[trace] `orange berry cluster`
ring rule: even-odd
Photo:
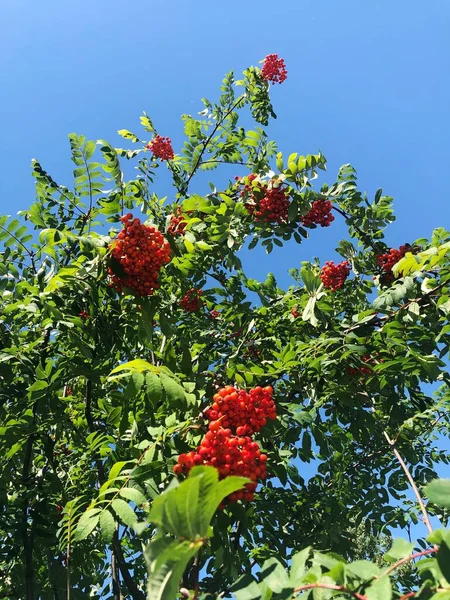
[[[180,455],[174,469],[176,475],[188,474],[195,465],[209,465],[218,469],[220,480],[233,474],[251,479],[252,483],[245,484],[244,488],[229,495],[221,506],[222,508],[229,502],[240,500],[253,501],[258,480],[264,480],[267,476],[267,455],[261,452],[259,444],[251,439],[251,434],[258,431],[266,424],[267,419],[276,419],[276,408],[272,398],[273,391],[271,387],[262,388],[258,386],[248,393],[232,386],[228,386],[215,393],[213,406],[205,413],[210,422],[208,430],[197,450]]]
[[[321,273],[319,276],[325,288],[335,291],[342,288],[346,279],[350,273],[350,265],[348,261],[343,261],[340,263],[336,264],[332,261],[327,261],[322,269]]]
[[[170,245],[161,233],[153,226],[142,225],[140,220],[129,213],[121,218],[123,229],[118,235],[116,240],[110,245],[112,257],[120,266],[124,274],[118,276],[110,266],[111,285],[120,293],[125,287],[130,289],[140,296],[149,296],[159,287],[158,280],[158,275],[162,266],[170,261]]]
[[[287,77],[287,72],[284,59],[278,58],[278,54],[270,54],[265,57],[263,65],[261,72],[262,78],[273,83],[281,83],[285,81]]]
[[[205,302],[201,299],[202,290],[200,289],[191,288],[185,294],[180,302],[180,306],[182,307],[185,312],[198,312]]]
[[[216,421],[209,424],[209,430],[205,435],[198,449],[179,456],[178,462],[174,467],[175,475],[187,474],[194,465],[207,465],[215,467],[219,473],[219,478],[223,479],[230,475],[236,475],[246,477],[252,480],[252,483],[245,484],[244,488],[231,494],[225,499],[225,503],[240,500],[252,501],[257,487],[257,480],[266,478],[267,474],[266,467],[267,455],[261,453],[258,443],[252,441],[249,436],[243,436],[233,435],[230,428],[221,428],[220,422]]]
[[[244,390],[239,390],[232,386],[228,386],[218,391],[213,398],[214,401],[211,408],[207,410],[205,414],[210,421],[215,421],[220,420],[222,427],[230,427],[235,430],[238,435],[250,435],[261,430],[266,424],[267,420],[274,420],[276,417],[276,407],[272,398],[273,390],[270,386],[263,388],[259,386],[247,392]]]
[[[280,224],[288,222],[288,211],[290,203],[288,192],[281,185],[274,187],[278,180],[272,180],[267,183],[254,180],[258,179],[256,174],[251,174],[246,178],[249,183],[241,183],[241,178],[237,177],[235,178],[238,182],[237,186],[244,185],[240,193],[244,200],[245,206],[249,213],[255,217],[255,220],[263,222],[272,222]]]
[[[185,231],[187,223],[184,217],[180,206],[178,206],[176,213],[171,215],[170,221],[168,229],[168,233],[174,236],[177,235],[183,235]]]
[[[332,206],[331,201],[327,200],[316,200],[312,202],[311,208],[307,214],[301,217],[301,222],[304,226],[309,227],[316,225],[319,225],[323,227],[327,227],[334,221],[335,217],[331,214]]]
[[[158,135],[145,147],[152,151],[154,156],[163,160],[170,160],[174,158],[174,151],[173,151],[170,138]]]

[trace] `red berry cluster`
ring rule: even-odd
[[[146,147],[151,150],[154,156],[163,160],[169,160],[174,158],[174,153],[172,147],[170,138],[157,135]]]
[[[369,366],[363,365],[359,367],[347,367],[347,373],[352,376],[359,376],[368,375],[372,373],[372,368]],[[361,357],[361,359],[365,364],[369,363],[373,360],[371,356],[366,354]]]
[[[194,465],[209,465],[218,468],[220,480],[232,474],[247,477],[253,482],[245,485],[243,489],[231,494],[225,499],[225,503],[240,500],[252,501],[258,480],[263,480],[267,477],[266,464],[268,456],[262,453],[257,442],[252,441],[251,435],[259,430],[266,424],[267,420],[276,418],[276,408],[272,398],[273,391],[271,387],[257,387],[247,392],[228,386],[219,390],[214,396],[214,403],[204,414],[210,420],[209,429],[197,450],[180,455],[174,469],[176,475],[187,474]]]
[[[335,217],[331,214],[332,206],[331,201],[327,200],[315,200],[312,204],[311,208],[307,214],[301,217],[301,221],[304,226],[309,227],[316,225],[319,225],[323,227],[327,227],[334,221]]]
[[[218,319],[220,316],[220,311],[215,310],[211,310],[210,313],[211,318],[216,319]]]
[[[236,475],[250,478],[253,483],[245,484],[243,489],[231,494],[226,498],[227,502],[242,500],[252,501],[257,485],[257,479],[265,479],[267,475],[266,468],[267,455],[261,453],[258,443],[252,441],[249,436],[243,436],[233,435],[230,428],[222,428],[219,421],[209,423],[209,430],[204,437],[198,449],[179,456],[178,462],[174,467],[175,475],[188,474],[192,467],[196,465],[208,465],[217,468],[220,480],[230,475]]]
[[[85,310],[83,310],[79,313],[79,317],[84,320],[86,320],[90,318],[90,314]]]
[[[295,319],[299,317],[300,315],[300,311],[299,313],[298,308],[296,305],[291,311],[291,313],[294,318]]]
[[[180,306],[187,312],[196,312],[204,305],[204,301],[201,298],[202,290],[200,289],[191,288],[185,294],[180,302]]]
[[[152,295],[155,289],[159,287],[158,280],[158,275],[162,266],[170,261],[170,245],[161,233],[153,226],[142,225],[139,218],[135,218],[129,213],[121,218],[123,229],[118,235],[116,240],[110,245],[112,257],[120,266],[124,274],[120,276],[113,271],[110,266],[109,273],[111,277],[111,285],[120,292],[125,288],[132,289],[138,296],[147,296]]]
[[[272,180],[268,183],[257,181],[257,174],[251,174],[246,178],[248,182],[243,184],[243,188],[240,193],[244,200],[245,206],[249,213],[254,216],[256,220],[263,222],[272,222],[281,224],[288,222],[288,211],[290,203],[287,191],[280,185],[276,186],[276,180]],[[240,178],[236,178],[240,183]],[[242,186],[242,183],[237,184]]]
[[[182,213],[181,207],[178,206],[176,214],[172,214],[171,217],[168,229],[168,233],[174,236],[177,235],[183,235],[185,231],[187,223]]]
[[[235,431],[237,435],[250,435],[261,430],[266,424],[268,420],[274,420],[276,417],[276,407],[272,398],[273,390],[270,386],[263,388],[259,386],[247,392],[244,390],[239,390],[232,386],[227,386],[214,395],[213,399],[214,401],[210,409],[205,412],[206,417],[212,422],[220,420],[222,426],[231,428]]]
[[[412,252],[415,250],[410,244],[406,244],[399,247],[399,249],[392,248],[387,252],[376,256],[377,263],[384,273],[380,278],[380,283],[385,284],[391,283],[394,279],[394,275],[392,271],[393,266],[403,258],[407,252]]]
[[[267,81],[269,81],[273,84],[277,83],[281,83],[285,81],[287,77],[287,72],[284,59],[278,58],[278,54],[270,54],[265,57],[263,65],[261,72],[262,77]]]
[[[322,269],[320,276],[319,276],[325,288],[335,291],[342,288],[346,279],[350,273],[350,265],[348,261],[344,261],[335,265],[333,261],[327,261]]]

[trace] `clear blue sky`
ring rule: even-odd
[[[397,218],[387,240],[392,246],[430,234],[434,227],[449,225],[447,166],[450,162],[449,125],[450,88],[449,61],[450,0],[330,0],[238,1],[216,2],[177,0],[155,2],[151,0],[80,0],[76,2],[11,0],[0,7],[1,120],[0,213],[13,213],[28,206],[34,198],[29,165],[32,157],[38,158],[55,178],[70,185],[71,166],[66,135],[73,131],[121,145],[115,130],[122,128],[139,131],[138,117],[144,109],[154,118],[161,133],[172,137],[176,151],[182,141],[179,114],[201,111],[201,96],[214,97],[223,73],[233,68],[238,72],[274,51],[286,59],[289,79],[281,86],[274,86],[273,93],[278,119],[269,130],[284,152],[314,153],[320,149],[329,159],[329,172],[320,178],[331,182],[339,165],[350,162],[359,170],[360,185],[372,195],[379,186],[394,197]],[[253,276],[263,277],[272,269],[284,284],[290,283],[284,272],[296,262],[318,255],[322,259],[335,258],[334,247],[345,230],[335,223],[331,229],[319,231],[296,252],[278,250],[269,257],[245,261]]]
[[[74,2],[4,0],[0,8],[1,140],[0,213],[12,214],[33,202],[33,182],[30,175],[30,159],[35,156],[58,181],[70,185],[71,170],[67,134],[74,131],[94,139],[103,138],[122,146],[116,129],[125,128],[139,132],[139,116],[144,109],[153,117],[161,134],[171,137],[177,152],[183,139],[179,114],[201,111],[200,97],[215,97],[223,74],[233,68],[237,73],[272,52],[286,58],[288,81],[272,89],[278,119],[269,131],[284,152],[315,153],[320,149],[329,160],[329,170],[320,180],[332,182],[338,166],[349,161],[358,169],[361,187],[373,195],[378,187],[394,197],[397,221],[391,228],[386,241],[393,246],[429,235],[436,226],[450,227],[449,186],[445,173],[450,163],[450,92],[449,63],[450,0],[285,0],[281,2],[247,0],[219,2],[200,0],[132,0],[78,0]],[[319,230],[301,247],[279,250],[267,257],[255,252],[244,260],[250,275],[262,278],[271,269],[283,285],[289,284],[287,269],[313,257],[336,259],[334,249],[345,229],[336,221],[330,229]]]

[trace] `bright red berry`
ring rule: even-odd
[[[111,277],[111,286],[120,292],[125,288],[130,288],[137,296],[149,296],[159,287],[158,280],[158,275],[162,266],[170,261],[170,245],[161,233],[153,226],[142,225],[139,219],[133,219],[131,212],[120,219],[123,224],[123,230],[110,245],[112,259],[119,264],[124,275],[117,275],[110,266],[109,273]]]
[[[170,221],[168,229],[168,233],[174,236],[177,235],[183,235],[185,231],[187,223],[184,217],[180,207],[178,205],[176,213],[171,215]]]
[[[288,211],[290,204],[289,195],[285,187],[281,186],[279,180],[273,179],[267,183],[258,180],[256,174],[251,174],[247,177],[239,180],[236,187],[241,188],[240,194],[243,200],[245,206],[249,213],[255,217],[255,221],[282,224],[288,222]]]
[[[278,58],[278,54],[270,54],[265,57],[263,65],[261,71],[262,78],[269,81],[273,84],[277,83],[281,83],[285,81],[287,77],[287,72],[284,59]]]
[[[154,156],[163,160],[170,160],[174,158],[174,153],[172,147],[170,138],[157,135],[147,146],[148,149],[151,150]]]
[[[328,227],[335,218],[331,213],[332,207],[332,203],[328,200],[314,200],[311,207],[307,214],[301,217],[301,222],[304,226],[311,227],[317,225],[324,227]]]
[[[180,306],[184,309],[185,312],[198,312],[205,302],[201,299],[202,290],[200,289],[191,288],[185,294],[180,302]]]
[[[350,265],[348,261],[344,261],[335,265],[333,261],[327,261],[322,269],[320,276],[319,276],[325,288],[335,291],[341,288],[350,273]]]

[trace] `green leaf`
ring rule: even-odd
[[[275,558],[269,558],[262,566],[260,577],[273,592],[280,593],[284,588],[294,589],[290,580],[287,572],[279,561]]]
[[[159,403],[162,397],[162,387],[160,378],[154,373],[148,372],[146,375],[146,386],[147,394],[151,401],[155,405]]]
[[[138,489],[134,488],[125,487],[120,490],[120,496],[135,503],[138,507],[139,506],[149,503],[147,499]]]
[[[101,509],[88,509],[81,517],[78,523],[75,531],[74,536],[75,541],[80,541],[86,538],[90,535],[97,525],[99,521]]]
[[[107,509],[101,512],[99,521],[101,532],[101,536],[104,542],[110,543],[113,537],[115,529],[115,521],[113,516]]]
[[[368,600],[392,600],[392,588],[389,576],[383,576],[375,582],[366,590],[365,595]]]
[[[148,362],[141,359],[136,359],[120,365],[112,370],[109,375],[112,375],[122,371],[134,371],[141,372],[150,371],[154,371],[155,367]]]
[[[116,498],[111,503],[112,508],[117,515],[123,522],[124,524],[129,526],[133,528],[137,521],[137,517],[133,510],[128,503],[123,500]]]
[[[384,556],[385,560],[389,562],[395,562],[400,559],[404,558],[409,555],[412,551],[414,547],[414,543],[411,543],[404,539],[400,538],[396,538],[393,542],[392,546],[388,552]]]
[[[249,575],[244,575],[239,577],[235,583],[230,587],[230,591],[233,593],[237,600],[261,600],[261,592],[260,588],[253,577]]]
[[[150,521],[154,522],[164,531],[176,536],[193,540],[207,536],[211,520],[221,501],[229,494],[242,488],[250,480],[240,477],[228,477],[219,482],[217,469],[211,467],[196,467],[191,470],[189,478],[177,487],[162,494],[154,500],[149,517]]]
[[[426,485],[424,490],[425,494],[430,500],[430,501],[439,506],[446,508],[450,508],[450,479],[438,479],[433,481]]]
[[[148,570],[147,600],[173,600],[178,596],[179,582],[189,562],[197,553],[203,544],[201,541],[193,542],[175,540],[165,537],[161,537],[154,540],[147,545],[144,550],[144,554]]]
[[[294,588],[299,585],[306,571],[306,562],[311,554],[311,547],[308,547],[303,550],[297,553],[292,557],[292,561],[290,571],[290,583]]]
[[[135,372],[131,374],[131,375],[126,388],[124,392],[124,396],[128,399],[133,398],[138,394],[144,383],[144,373]]]
[[[173,379],[162,372],[160,375],[160,380],[164,389],[166,393],[167,399],[169,403],[185,403],[185,393],[184,388]]]
[[[379,575],[380,571],[379,567],[373,563],[365,560],[357,560],[346,565],[346,571],[364,581],[368,580]]]

